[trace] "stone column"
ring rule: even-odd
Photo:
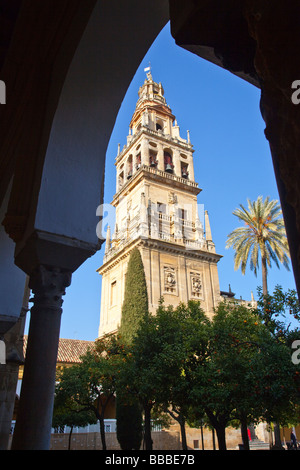
[[[193,155],[191,154],[188,158],[187,162],[188,164],[188,170],[189,174],[188,179],[191,181],[195,181],[194,172],[194,168]]]
[[[157,168],[162,171],[164,171],[164,158],[163,145],[160,143],[158,143],[158,152],[157,156],[158,164]]]
[[[174,174],[179,177],[181,177],[181,168],[180,153],[178,149],[175,149],[173,153],[173,158],[174,170]]]
[[[141,194],[140,217],[140,223],[139,236],[144,239],[147,239],[149,235],[148,225],[147,210],[145,193],[143,191]]]
[[[143,138],[141,144],[141,164],[149,166],[149,144],[148,139]]]
[[[18,320],[12,328],[4,335],[4,339],[6,347],[6,363],[0,365],[0,450],[7,450],[9,447],[9,441],[11,426],[14,410],[18,378],[19,366],[24,363],[23,352],[23,336],[27,310],[27,306],[24,302],[28,302],[28,292],[25,287],[24,301],[20,316]]]
[[[52,417],[54,396],[57,356],[62,308],[62,297],[65,293],[65,288],[71,284],[71,273],[63,271],[57,268],[50,268],[40,265],[30,277],[29,286],[34,294],[34,304],[31,310],[31,316],[24,371],[18,415],[11,449],[24,450],[45,450],[49,449],[51,433]]]

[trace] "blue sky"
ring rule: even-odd
[[[188,129],[194,150],[195,179],[202,190],[198,197],[198,203],[204,205],[210,216],[211,229],[217,252],[223,256],[218,266],[220,285],[221,290],[227,290],[229,283],[236,296],[250,299],[251,291],[256,295],[257,286],[261,285],[261,272],[259,271],[257,279],[249,267],[244,276],[233,268],[233,251],[225,249],[227,235],[240,224],[238,220],[231,212],[241,203],[246,204],[248,198],[254,200],[260,195],[279,200],[269,147],[264,135],[265,125],[261,117],[259,107],[260,91],[251,85],[232,74],[178,47],[171,36],[168,24],[159,35],[142,62],[128,90],[121,107],[107,150],[105,192],[104,202],[111,203],[115,190],[115,168],[114,163],[119,142],[122,148],[126,141],[130,122],[138,97],[138,90],[145,80],[146,75],[143,69],[151,63],[153,79],[163,85],[166,99],[177,119],[181,134],[185,138]],[[102,264],[104,245],[101,250],[81,266],[73,275],[73,279],[64,299],[60,337],[87,340],[93,340],[97,337],[100,313],[101,285],[101,277],[96,271]],[[279,271],[275,265],[269,273],[269,290],[272,291],[276,284],[282,285],[285,290],[295,287],[292,271],[288,272],[283,266]],[[95,229],[98,220],[95,215]]]

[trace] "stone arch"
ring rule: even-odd
[[[7,88],[7,100],[11,105],[1,117],[1,158],[5,158],[8,170],[1,174],[2,199],[9,182],[13,178],[4,224],[7,233],[15,243],[15,264],[30,277],[30,286],[34,294],[30,331],[25,365],[19,411],[12,447],[16,449],[44,449],[49,447],[55,369],[62,301],[65,289],[71,283],[71,274],[101,246],[96,233],[96,209],[102,199],[100,180],[103,181],[106,149],[121,102],[140,62],[157,35],[169,19],[168,0],[148,2],[137,0],[130,2],[91,0],[85,2],[64,0],[58,4],[46,0],[41,10],[34,0],[28,8],[20,9],[15,36],[3,76]],[[43,402],[43,409],[38,413],[31,413],[38,396]],[[51,306],[51,319],[42,304],[36,299],[44,297]],[[17,73],[14,59],[16,55],[22,58]],[[27,82],[16,80],[18,76],[27,78]],[[10,135],[21,137],[11,142]],[[134,35],[127,34],[129,30],[134,30]],[[47,357],[43,354],[35,354],[44,350]],[[22,119],[16,119],[16,111]],[[25,169],[28,177],[23,179]],[[38,370],[43,370],[42,379]],[[50,284],[54,290],[50,295]],[[42,334],[47,327],[47,335]]]
[[[131,178],[133,173],[133,156],[131,153],[127,159],[126,164],[126,171],[127,179]]]

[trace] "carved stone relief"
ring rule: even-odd
[[[175,268],[165,266],[164,269],[164,291],[168,293],[175,293],[177,288],[176,275],[176,273]]]
[[[168,195],[168,203],[171,204],[176,204],[177,202],[177,195],[173,192],[169,192]]]
[[[191,290],[191,294],[193,297],[202,298],[203,298],[203,287],[202,283],[201,274],[196,272],[191,272],[190,274]]]

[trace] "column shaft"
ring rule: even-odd
[[[50,269],[40,266],[30,278],[29,286],[34,294],[34,305],[31,309],[31,315],[24,371],[18,415],[11,449],[26,450],[49,450],[50,443],[55,383],[57,354],[58,348],[62,307],[62,296],[66,287],[70,284],[72,274],[62,272],[58,269]]]

